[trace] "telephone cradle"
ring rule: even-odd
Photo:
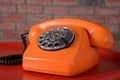
[[[50,20],[43,22],[39,23],[33,26],[30,30],[28,37],[30,43],[24,53],[23,57],[23,61],[22,65],[24,70],[38,72],[50,74],[60,75],[69,76],[73,76],[84,72],[87,71],[95,66],[99,60],[99,55],[97,51],[97,48],[101,48],[110,49],[112,46],[114,42],[113,37],[110,31],[106,28],[96,23],[89,21],[81,19],[71,18],[60,18],[56,19]]]

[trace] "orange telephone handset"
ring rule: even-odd
[[[96,65],[99,59],[99,55],[97,52],[97,48],[104,48],[108,49],[111,48],[114,42],[112,35],[108,29],[100,25],[86,20],[71,18],[59,18],[57,19],[49,20],[38,24],[32,27],[30,31],[28,36],[30,43],[23,55],[23,66],[24,70],[39,72],[51,74],[61,75],[68,76],[72,76],[86,71],[90,69]]]

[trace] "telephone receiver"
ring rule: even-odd
[[[24,70],[25,70],[44,73],[51,74],[69,76],[73,76],[84,72],[87,71],[92,68],[96,65],[99,59],[99,55],[97,51],[97,48],[101,48],[110,49],[112,46],[114,42],[113,37],[110,31],[106,28],[100,25],[90,21],[80,19],[70,18],[59,18],[57,19],[49,20],[35,25],[31,28],[29,33],[28,36],[30,43],[25,51],[23,55],[23,63],[22,65]]]

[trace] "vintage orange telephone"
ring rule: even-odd
[[[86,20],[71,18],[58,18],[60,19],[56,19],[43,22],[36,25],[32,27],[30,31],[28,36],[30,43],[23,55],[23,66],[24,70],[39,72],[52,74],[68,76],[72,76],[86,71],[90,69],[96,65],[99,59],[99,55],[97,52],[97,48],[104,48],[108,49],[112,47],[114,41],[112,35],[107,28],[104,27],[100,25]]]
[[[100,25],[86,20],[71,18],[59,18],[57,19],[49,20],[35,25],[32,27],[29,33],[28,38],[30,43],[29,44],[23,55],[15,55],[4,57],[5,56],[0,57],[0,64],[8,64],[6,65],[13,64],[18,64],[22,62],[23,69],[25,70],[39,72],[52,74],[68,76],[72,76],[86,71],[90,69],[96,65],[99,59],[99,55],[97,51],[97,48],[104,48],[108,49],[111,48],[114,42],[113,37],[109,30],[106,28]],[[22,38],[25,38],[23,35],[22,36]],[[25,47],[24,50],[26,47],[26,45],[23,46]],[[22,41],[25,43],[25,40]],[[22,58],[23,56],[23,60]]]

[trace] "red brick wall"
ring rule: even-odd
[[[116,50],[120,49],[120,0],[0,0],[0,41],[19,41],[20,39],[20,34],[26,31],[28,31],[31,27],[33,25],[39,22],[44,21],[50,19],[61,17],[72,17],[86,19],[99,23],[109,28],[110,30],[113,34],[115,39],[115,43],[113,49]]]

